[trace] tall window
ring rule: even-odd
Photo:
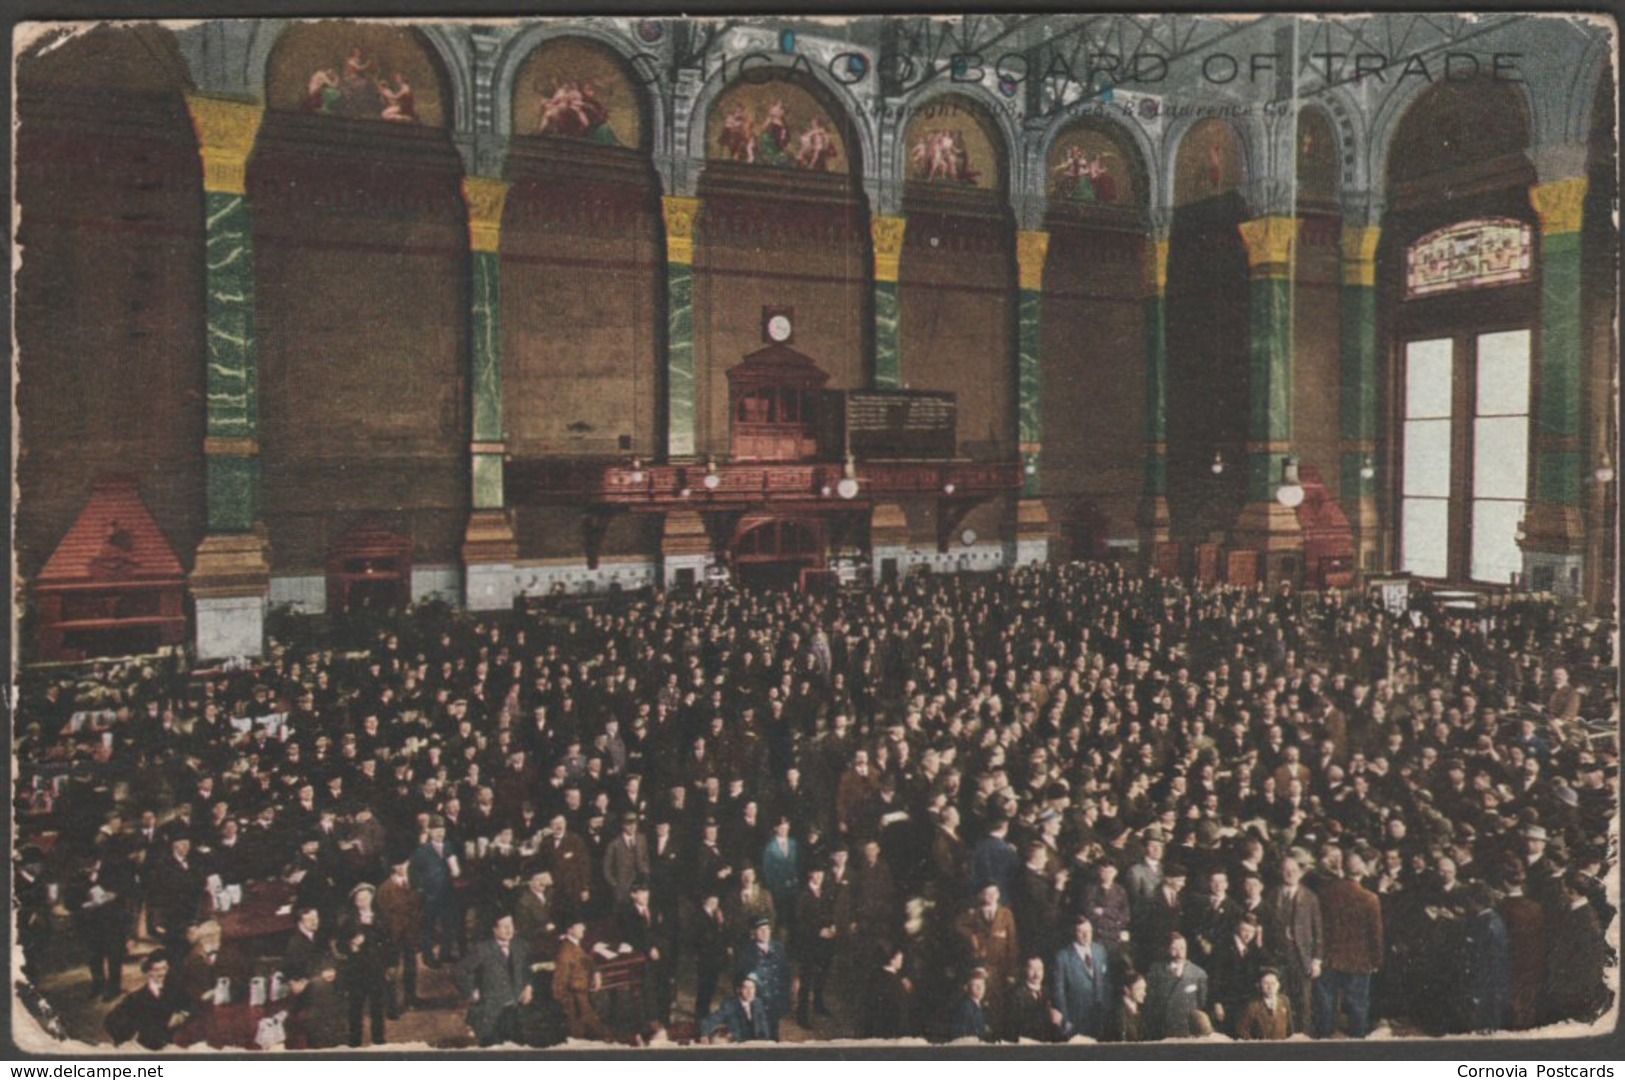
[[[1524,512],[1528,470],[1531,335],[1527,328],[1411,341],[1405,345],[1401,442],[1401,566],[1417,576],[1504,585],[1522,568],[1516,533]]]

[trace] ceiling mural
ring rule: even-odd
[[[1299,114],[1296,179],[1298,186],[1298,196],[1331,199],[1336,197],[1339,171],[1339,150],[1333,127],[1326,115],[1317,110],[1305,110]]]
[[[1000,189],[1002,181],[996,128],[984,109],[957,94],[927,102],[912,113],[904,137],[904,144],[907,149],[907,177],[910,181],[986,189]]]
[[[640,147],[644,136],[640,96],[618,57],[609,48],[578,38],[562,38],[540,45],[522,64],[514,83],[513,133],[579,140],[605,146]]]
[[[822,172],[850,172],[852,165],[847,145],[829,111],[807,90],[788,80],[742,81],[722,94],[711,109],[707,131],[707,155],[709,159]]]
[[[271,57],[267,78],[267,97],[271,107],[308,113],[410,125],[442,126],[444,122],[443,93],[436,63],[411,29],[363,22],[326,21],[294,24],[287,30]]]
[[[1186,133],[1179,146],[1175,174],[1175,205],[1183,205],[1224,194],[1238,188],[1242,181],[1242,163],[1239,145],[1235,134],[1224,121],[1210,118],[1199,121]]]
[[[1047,190],[1050,200],[1063,205],[1096,205],[1130,207],[1138,205],[1140,196],[1128,151],[1111,135],[1091,127],[1074,127],[1058,137],[1049,154]]]

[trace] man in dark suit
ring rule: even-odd
[[[871,976],[867,985],[859,1030],[861,1037],[878,1039],[899,1038],[908,1034],[907,1017],[907,1005],[911,988],[903,973],[905,954],[903,948],[889,945],[882,949],[884,959],[881,965]]]
[[[632,948],[633,952],[643,955],[646,961],[643,996],[640,1006],[640,1023],[654,1019],[665,1020],[669,1007],[670,968],[665,950],[668,937],[664,913],[653,907],[650,900],[650,885],[646,879],[638,879],[630,886],[628,902],[617,914],[618,939]]]
[[[458,990],[469,1002],[466,1021],[483,1047],[522,1040],[522,1010],[531,1005],[534,993],[530,978],[529,959],[524,943],[518,941],[512,916],[502,914],[493,925],[491,939],[480,943],[456,968],[455,979]]]
[[[729,1042],[738,1043],[756,1041],[777,1041],[767,1010],[758,998],[758,984],[754,974],[745,974],[738,980],[736,996],[728,1000],[715,1012],[701,1020],[699,1026],[700,1033],[706,1040],[715,1041],[718,1034],[723,1034]]]
[[[192,1008],[183,991],[168,979],[170,964],[167,953],[161,949],[147,955],[142,964],[145,980],[142,986],[124,998],[105,1018],[104,1028],[115,1043],[123,1043],[133,1039],[147,1050],[160,1050],[170,1045],[173,1032],[183,1021]]]
[[[128,861],[104,856],[93,857],[85,870],[72,903],[75,927],[90,951],[91,989],[93,995],[101,995],[104,1000],[113,1000],[121,994],[123,973],[129,931],[138,902],[133,868]]]
[[[695,919],[696,1002],[695,1009],[696,1015],[708,1015],[718,981],[728,969],[731,949],[737,930],[728,923],[717,894],[713,891],[704,896]]]
[[[1145,1012],[1151,1038],[1180,1038],[1211,1034],[1211,1023],[1205,1013],[1208,997],[1208,981],[1206,973],[1198,966],[1187,959],[1187,945],[1183,936],[1176,933],[1169,940],[1166,960],[1154,965],[1149,975]]]
[[[454,888],[457,867],[455,853],[447,839],[447,831],[443,820],[436,818],[431,820],[428,837],[418,848],[410,860],[410,879],[423,897],[423,931],[422,952],[425,962],[433,966],[449,961],[456,933],[454,922],[457,906]]]
[[[800,985],[797,1000],[797,1022],[806,1029],[811,1027],[811,1007],[821,1016],[829,1016],[825,998],[825,989],[834,959],[838,934],[838,920],[835,897],[824,885],[824,867],[816,865],[806,875],[807,880],[794,905],[797,915],[791,939],[793,955],[799,966]]]
[[[1269,946],[1280,960],[1284,990],[1292,1007],[1294,1022],[1302,1027],[1311,1013],[1310,1004],[1312,984],[1320,977],[1325,954],[1321,909],[1317,897],[1302,884],[1302,866],[1289,855],[1281,863],[1282,882],[1270,890],[1265,902],[1279,931],[1280,938]]]
[[[1072,943],[1059,950],[1054,956],[1051,975],[1051,1002],[1059,1017],[1060,1034],[1063,1039],[1079,1034],[1098,1040],[1103,1035],[1112,1010],[1112,991],[1107,952],[1101,943],[1095,941],[1092,922],[1086,917],[1079,916],[1075,922]]]
[[[171,837],[168,854],[155,867],[148,865],[148,926],[174,956],[184,955],[188,947],[186,932],[198,916],[204,895],[204,874],[190,857],[190,840],[185,834],[177,833]]]
[[[772,1039],[778,1042],[780,1021],[789,1011],[792,999],[791,988],[792,977],[790,963],[783,946],[773,935],[773,925],[770,919],[760,916],[753,921],[752,939],[741,947],[735,961],[736,973],[740,975],[754,974]]]

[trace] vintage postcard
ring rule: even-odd
[[[14,23],[12,40],[14,505],[11,1025],[16,1049],[37,1055],[678,1047],[1050,1046],[1085,1060],[1169,1041],[1295,1043],[1349,1056],[1374,1043],[1605,1037],[1618,1020],[1618,25],[1601,15],[1501,12],[1304,13],[227,18]]]

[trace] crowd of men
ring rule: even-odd
[[[420,964],[451,966],[481,1044],[579,1038],[776,1040],[791,1019],[806,1037],[1149,1040],[1220,1033],[1239,1038],[1364,1036],[1379,1022],[1405,1033],[1479,1032],[1594,1020],[1611,1006],[1608,878],[1618,771],[1617,714],[1614,626],[1534,602],[1442,610],[1420,592],[1399,612],[1350,594],[1197,587],[1104,564],[1078,564],[908,581],[831,595],[715,589],[570,600],[503,616],[401,614],[355,653],[315,637],[276,644],[266,664],[235,671],[105,670],[86,683],[39,677],[24,686],[17,799],[24,820],[47,820],[59,838],[49,854],[25,845],[16,858],[23,944],[36,968],[66,911],[95,993],[120,997],[130,941],[143,931],[163,947],[143,960],[143,983],[109,1015],[109,1034],[159,1047],[223,978],[246,979],[253,960],[221,945],[211,898],[233,885],[282,882],[297,923],[273,959],[314,1045],[387,1041],[387,1019],[414,1005]],[[615,1010],[607,1019],[602,970],[631,956],[641,962]]]

